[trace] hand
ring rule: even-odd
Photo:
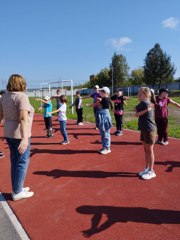
[[[20,154],[22,154],[27,150],[28,144],[28,138],[23,138],[25,139],[22,139],[19,145],[18,150]]]

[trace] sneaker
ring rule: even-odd
[[[111,153],[111,150],[106,148],[103,149],[98,153],[102,154],[106,154]]]
[[[119,131],[116,131],[112,134],[116,135]]]
[[[166,146],[167,145],[170,143],[167,141],[163,142],[161,144]]]
[[[144,170],[138,173],[138,177],[139,175],[140,177],[147,173],[149,170],[150,169],[146,168]]]
[[[83,125],[83,122],[79,122],[78,125]]]
[[[162,146],[162,141],[158,140],[157,139],[156,144],[161,144]]]
[[[114,135],[118,136],[122,136],[123,134],[123,132],[121,131],[116,131],[118,132]]]
[[[99,153],[104,150],[104,148],[100,148],[102,149],[98,150]]]
[[[19,192],[21,193],[15,194],[13,192],[12,197],[13,201],[22,200],[23,199],[32,197],[34,194],[34,192],[31,192],[27,191],[29,192],[23,191]]]
[[[5,156],[3,152],[0,151],[0,158],[3,158]]]
[[[69,141],[64,141],[60,143],[62,145],[66,145],[70,143]]]
[[[141,178],[145,180],[149,180],[155,177],[156,177],[156,175],[154,171],[148,171],[148,172],[141,176]]]
[[[25,187],[24,186],[23,191],[28,192],[29,192],[30,188],[29,187]]]

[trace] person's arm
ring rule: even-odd
[[[82,105],[82,99],[81,96],[78,100],[78,107],[76,108],[80,109]]]
[[[139,112],[138,113],[136,108],[134,109],[135,111],[135,116],[138,117],[139,117],[147,113],[147,112],[152,110],[152,106],[151,104],[148,108]]]
[[[28,110],[20,110],[19,115],[19,120],[22,133],[22,138],[20,143],[18,147],[18,150],[20,154],[23,154],[26,150],[28,146]]]
[[[46,113],[48,114],[52,114],[60,112],[60,109],[58,109],[51,112]]]
[[[179,108],[180,108],[180,104],[174,101],[170,98],[169,99],[169,103]]]
[[[34,99],[37,101],[39,101],[43,103],[49,103],[47,101],[42,99],[36,98]]]
[[[82,99],[91,98],[91,95],[89,95],[81,97]]]

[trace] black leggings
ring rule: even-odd
[[[115,118],[117,131],[122,131],[123,127],[123,122],[122,124],[123,116],[123,115],[114,114]]]
[[[53,128],[52,127],[52,117],[44,117],[44,119],[46,130]]]

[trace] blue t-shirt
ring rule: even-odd
[[[44,106],[44,116],[45,118],[53,116],[51,115],[53,114],[48,114],[48,112],[52,112],[52,102],[48,102],[50,103],[44,103],[43,108]]]

